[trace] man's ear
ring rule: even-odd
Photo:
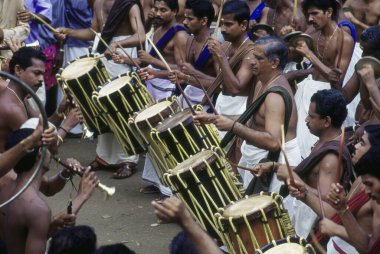
[[[279,58],[275,58],[274,61],[273,59],[271,65],[272,63],[272,69],[278,69],[279,65],[280,65],[280,61]]]
[[[202,16],[201,23],[203,26],[207,26],[208,20],[208,18],[207,17],[203,17]]]
[[[325,119],[325,121],[324,126],[327,127],[327,128],[331,126],[331,117],[330,116],[326,116]]]
[[[333,9],[331,7],[327,9],[326,13],[329,18],[331,18],[333,13]]]
[[[16,64],[14,68],[14,72],[16,76],[20,76],[23,71],[23,70],[20,65]]]
[[[247,31],[248,25],[249,24],[247,20],[245,20],[241,22],[240,26],[242,27],[243,31]]]

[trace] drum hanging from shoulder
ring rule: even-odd
[[[296,237],[287,237],[287,238],[275,241],[274,241],[270,244],[257,251],[255,254],[281,254],[285,253],[298,254],[316,254],[316,253],[312,245],[308,243],[305,239]]]
[[[221,232],[218,232],[217,221],[214,215],[220,207],[223,207],[241,198],[241,195],[236,187],[226,166],[227,162],[224,157],[224,155],[220,148],[215,148],[212,150],[204,150],[192,156],[164,175],[164,180],[174,193],[178,195],[201,226],[205,230],[213,237],[221,239]]]
[[[242,254],[249,253],[253,253],[274,240],[276,240],[295,235],[295,232],[291,224],[288,214],[283,205],[282,197],[275,193],[267,194],[263,193],[244,198],[224,208],[220,209],[219,213],[215,215],[218,220],[218,224],[230,253]]]
[[[136,73],[129,72],[118,76],[106,83],[96,92],[94,92],[92,98],[94,102],[98,107],[101,112],[106,118],[109,125],[118,140],[124,151],[128,155],[135,155],[144,152],[144,148],[139,143],[137,139],[128,126],[128,119],[133,116],[134,113],[139,111],[148,105],[153,103],[153,100],[145,86],[143,86],[140,79]]]
[[[150,134],[152,130],[160,123],[171,116],[181,111],[182,109],[181,105],[178,100],[177,97],[173,96],[149,106],[146,108],[136,113],[135,113],[133,117],[129,119],[129,128],[137,135],[135,135],[138,139],[141,146],[143,146],[148,153],[159,177],[162,180],[163,175],[169,168],[164,159],[164,154],[161,148],[152,139]]]
[[[193,121],[192,115],[190,109],[186,109],[172,116],[165,120],[152,130],[151,135],[154,140],[164,153],[164,158],[169,168],[173,168],[177,166],[177,164],[182,162],[203,149],[207,149],[219,146],[220,141],[218,135],[211,125],[205,124],[207,125],[196,126]],[[202,110],[201,108],[196,110]]]
[[[90,130],[99,134],[104,133],[109,131],[108,125],[105,118],[101,116],[97,108],[94,104],[91,98],[94,91],[109,79],[109,75],[106,70],[101,60],[95,55],[86,55],[71,61],[66,68],[60,70],[57,76],[58,83],[62,86],[62,90],[65,91],[65,87],[67,87],[74,97],[82,112],[86,124]]]

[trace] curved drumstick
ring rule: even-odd
[[[90,28],[90,29],[95,35],[99,40],[99,41],[103,43],[110,52],[112,52],[112,49],[104,40],[94,29]]]
[[[106,199],[111,196],[115,193],[115,187],[109,187],[99,182],[97,186],[99,189],[105,193],[105,197]],[[67,169],[81,177],[83,177],[83,173],[79,171],[74,170],[74,169],[65,163],[60,160],[62,159],[55,157],[52,158],[62,166]]]
[[[29,12],[33,18],[37,19],[39,21],[53,32],[55,33],[58,31],[53,27],[43,19],[38,16],[38,15],[31,12]]]
[[[341,135],[339,148],[338,161],[337,175],[337,179],[339,182],[341,172],[342,160],[344,146],[345,140],[345,129],[343,126],[342,129]]]
[[[137,69],[141,69],[140,65],[134,60],[122,46],[119,42],[116,41],[114,42],[123,52],[130,60],[135,66]]]
[[[218,115],[218,113],[215,108],[210,97],[209,96],[203,85],[200,81],[196,76],[197,75],[191,75],[194,77],[201,87],[206,97],[206,99],[209,104],[215,115]]]
[[[218,29],[219,27],[222,14],[223,4],[224,6],[224,0],[221,0],[221,4],[219,10],[218,17],[217,19],[215,28],[212,36],[215,38],[217,37]]]

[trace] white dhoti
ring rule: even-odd
[[[362,50],[360,47],[360,43],[356,43],[355,46],[351,59],[350,63],[347,70],[343,83],[343,88],[355,72],[355,67],[356,63],[360,60],[362,54]],[[344,123],[343,124],[344,127],[353,126],[355,125],[355,115],[357,107],[360,101],[360,95],[357,95],[350,104],[347,105],[348,114],[346,119]]]
[[[138,155],[130,156],[126,156],[116,138],[113,133],[107,133],[98,135],[98,142],[96,152],[98,156],[109,164],[117,164],[127,162],[137,163],[139,158]],[[124,64],[118,64],[113,62],[113,60],[109,60],[102,58],[102,60],[107,70],[111,77],[115,77],[119,75],[133,70],[131,66]],[[137,52],[136,48],[125,48],[124,50],[132,57],[137,57]],[[112,39],[111,43],[115,41],[120,41],[126,39],[131,36],[117,36]],[[120,48],[117,49],[120,54],[125,54]],[[96,43],[94,41],[94,48],[96,47],[95,45]]]
[[[283,199],[284,206],[288,211],[289,216],[297,235],[304,238],[307,238],[310,232],[313,227],[315,222],[318,217],[317,215],[311,208],[301,201],[300,201],[289,195]]]
[[[220,93],[217,99],[215,106],[215,108],[218,113],[222,115],[229,116],[238,116],[242,114],[246,109],[247,100],[247,96],[230,96]],[[219,137],[222,139],[225,135],[228,132],[224,131],[218,131],[219,133]]]
[[[171,81],[167,79],[155,78],[156,79],[146,80],[146,82],[147,88],[154,100],[158,100],[167,98],[172,96],[176,90],[176,86]],[[152,69],[156,69],[154,67],[150,66]]]
[[[313,94],[320,90],[327,89],[331,88],[330,84],[326,82],[317,81],[313,80],[310,74],[306,79],[299,83],[298,88],[295,95],[295,99],[297,110],[298,117],[297,128],[297,138],[302,158],[306,158],[310,154],[312,146],[317,142],[318,138],[312,134],[310,132],[305,122],[306,117],[308,116],[308,112],[311,98]]]
[[[149,156],[149,154],[148,153],[145,159],[144,170],[143,169],[142,179],[152,184],[158,188],[159,188],[160,192],[165,195],[168,196],[172,196],[172,193],[170,189],[162,184],[157,174],[153,164]]]
[[[253,168],[257,164],[258,164],[261,159],[267,158],[269,151],[247,144],[245,140],[241,147],[241,151],[242,155],[239,164],[244,167]],[[288,158],[290,166],[296,166],[300,163],[301,159],[300,153],[297,140],[296,138],[285,143],[285,152]],[[242,169],[237,168],[240,174],[243,181],[243,187],[247,188],[252,179],[253,179],[254,175],[247,171]],[[277,178],[274,173],[269,189],[270,192],[274,191],[278,193],[281,186],[281,182]],[[279,162],[284,163],[286,162],[282,162],[282,158],[280,155]]]
[[[341,253],[339,250],[343,251],[348,254],[358,254],[359,252],[351,245],[342,239],[342,238],[335,236],[331,237],[327,245],[327,254],[339,254]]]
[[[202,89],[196,87],[190,84],[188,84],[184,90],[184,92],[186,96],[189,100],[191,104],[192,105],[199,104],[201,103],[204,96],[205,95]],[[183,108],[188,108],[188,105],[182,95],[180,95],[179,98],[179,100]]]

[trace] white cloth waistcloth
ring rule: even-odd
[[[220,93],[216,101],[215,108],[218,113],[222,115],[229,116],[233,116],[240,115],[246,110],[247,100],[247,96],[231,96],[225,95],[222,93]],[[219,135],[221,139],[224,137],[227,132],[225,131],[218,131]]]
[[[266,150],[256,147],[252,145],[248,145],[245,140],[241,147],[241,151],[242,155],[240,160],[239,165],[250,168],[253,168],[257,164],[258,164],[260,160],[267,157],[269,152]],[[288,158],[290,166],[297,166],[301,162],[301,158],[297,140],[296,138],[285,143],[285,152]],[[242,169],[237,168],[240,174],[243,181],[243,187],[247,188],[252,179],[253,179],[254,175],[247,171]],[[276,175],[274,175],[270,184],[269,191],[279,192],[281,186],[281,182],[277,179]],[[282,156],[279,157],[279,162],[282,163]]]
[[[289,195],[283,199],[283,203],[288,212],[290,219],[295,230],[297,235],[304,238],[307,238],[316,221],[318,217],[317,215],[311,208],[301,201],[296,199]]]
[[[184,90],[184,92],[187,97],[192,105],[201,103],[204,96],[204,94],[203,90],[194,86],[190,84],[188,84]],[[188,106],[185,100],[182,95],[179,96],[179,100],[181,103],[183,108],[188,108]]]
[[[172,96],[174,93],[176,89],[176,85],[174,84],[169,80],[167,79],[155,78],[150,80],[146,80],[146,82],[147,88],[154,100],[159,100],[167,98]],[[151,65],[149,65],[149,67],[155,70],[160,70],[156,68],[155,68]]]
[[[333,242],[334,241],[337,246],[346,253],[349,254],[358,254],[358,251],[351,245],[342,239],[342,238],[335,236],[331,237],[327,245],[327,254],[341,254],[335,248]]]
[[[326,82],[318,81],[313,80],[311,75],[298,84],[298,88],[294,97],[296,104],[298,117],[297,128],[297,138],[302,158],[306,158],[310,154],[312,145],[319,139],[315,135],[311,134],[305,122],[306,117],[308,116],[308,112],[311,98],[313,94],[320,90],[327,89],[331,88],[330,84]]]
[[[171,196],[173,195],[171,189],[163,185],[160,180],[152,162],[150,158],[148,152],[147,155],[145,159],[144,169],[142,175],[142,179],[152,184],[158,188],[159,188],[160,192],[165,195],[167,196]]]
[[[360,59],[363,51],[360,47],[360,43],[356,42],[354,50],[348,67],[343,83],[343,88],[355,72],[355,66],[356,64]],[[344,123],[343,124],[344,127],[353,126],[355,125],[355,115],[357,107],[360,101],[360,95],[358,94],[353,100],[350,104],[347,105],[348,113],[347,117]]]

